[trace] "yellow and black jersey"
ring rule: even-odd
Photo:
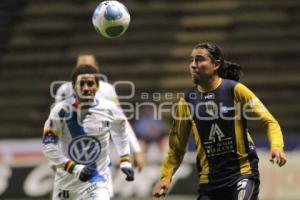
[[[199,173],[199,183],[201,188],[209,190],[218,188],[233,184],[241,177],[247,177],[258,178],[259,174],[258,169],[258,159],[254,145],[247,128],[247,120],[258,120],[264,125],[267,133],[271,148],[283,148],[283,139],[281,130],[279,124],[255,95],[255,94],[242,84],[234,81],[220,78],[214,86],[208,91],[203,90],[200,86],[196,86],[186,93],[184,97],[178,103],[169,140],[169,149],[167,157],[164,161],[161,172],[161,180],[170,180],[182,161],[186,148],[186,144],[190,133],[192,131],[197,150],[197,160],[196,162]]]

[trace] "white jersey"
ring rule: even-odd
[[[116,92],[113,86],[109,83],[100,80],[99,83],[99,89],[96,93],[95,97],[96,99],[103,98],[109,101],[111,101],[119,105],[118,97]],[[59,87],[56,93],[55,99],[56,103],[61,101],[65,99],[71,99],[74,95],[73,91],[72,84],[71,82],[66,82]],[[138,142],[136,135],[133,130],[132,127],[126,117],[125,125],[126,123],[126,131],[129,137],[130,144],[131,150],[132,148],[133,153],[137,153],[141,152],[141,148]]]
[[[70,104],[70,100],[63,101],[55,105],[51,112],[49,117],[46,122],[44,127],[43,146],[43,152],[52,164],[58,166],[55,178],[55,187],[64,190],[73,190],[77,188],[82,188],[83,185],[89,187],[96,182],[106,182],[109,175],[109,167],[110,163],[109,154],[109,139],[111,135],[119,156],[130,155],[128,135],[125,131],[125,118],[120,108],[113,103],[102,98],[95,100],[94,105],[84,109],[77,109],[75,104]],[[66,164],[70,159],[78,164],[87,165],[96,170],[92,178],[87,182],[82,182],[65,170]]]

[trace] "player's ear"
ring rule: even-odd
[[[216,60],[214,64],[215,64],[215,70],[218,70],[220,68],[221,62],[220,60]]]

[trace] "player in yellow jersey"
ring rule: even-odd
[[[199,175],[199,193],[198,200],[257,200],[259,191],[259,182],[258,159],[253,141],[247,128],[247,121],[252,120],[256,120],[260,122],[264,125],[270,144],[270,160],[277,163],[281,167],[288,161],[284,152],[284,146],[282,133],[278,123],[253,92],[252,92],[244,85],[238,82],[241,68],[238,64],[225,61],[221,51],[216,45],[208,43],[200,43],[192,50],[190,68],[191,75],[195,86],[182,97],[178,104],[169,140],[169,150],[161,169],[160,179],[153,189],[153,195],[157,197],[165,195],[169,189],[172,178],[182,161],[185,151],[186,144],[191,130],[197,149],[197,159],[196,163]]]

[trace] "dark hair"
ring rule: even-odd
[[[239,64],[228,61],[227,62],[224,58],[221,50],[217,45],[209,43],[199,43],[193,48],[196,49],[206,49],[209,53],[211,55],[209,55],[212,60],[212,62],[214,62],[218,60],[220,61],[220,66],[217,71],[218,75],[223,78],[237,81],[241,78],[240,77],[242,71],[242,67]]]
[[[99,77],[97,75],[99,72],[96,68],[90,65],[79,65],[79,66],[73,69],[72,76],[72,84],[75,85],[76,81],[78,76],[84,74],[90,74],[95,75],[95,80],[98,86],[99,82]]]

